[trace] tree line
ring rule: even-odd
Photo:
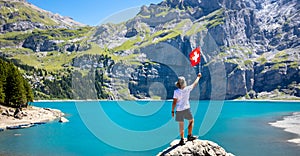
[[[12,107],[27,107],[29,102],[32,102],[34,98],[31,86],[30,85],[27,80],[23,77],[21,73],[18,69],[13,63],[9,62],[6,61],[1,58],[0,59],[0,104]]]

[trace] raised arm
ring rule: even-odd
[[[201,72],[200,74],[199,72],[196,79],[193,83],[192,86],[194,89],[197,85],[199,81],[202,76]]]

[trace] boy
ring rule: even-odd
[[[197,85],[202,75],[199,73],[196,79],[191,86],[186,86],[186,82],[184,77],[179,77],[177,82],[176,83],[176,87],[179,88],[174,91],[172,107],[172,117],[174,117],[174,110],[176,106],[176,120],[179,124],[179,127],[181,139],[179,143],[180,145],[184,145],[184,119],[185,119],[189,120],[188,131],[187,141],[192,141],[196,139],[192,134],[194,119],[191,113],[190,109],[190,105],[189,101],[190,93]]]

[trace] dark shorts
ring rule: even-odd
[[[185,121],[184,120],[184,119],[191,120],[193,119],[193,117],[191,113],[190,109],[188,109],[181,111],[177,111],[176,114],[176,121],[181,122]]]

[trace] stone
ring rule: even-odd
[[[64,117],[61,117],[59,121],[59,122],[64,123],[69,122],[69,120]]]
[[[205,140],[201,140],[197,139],[193,141],[187,141],[187,139],[185,139],[185,145],[180,146],[178,144],[180,140],[179,141],[178,139],[171,142],[170,147],[157,154],[157,156],[174,156],[181,155],[200,156],[208,156],[206,155],[215,156],[233,156],[233,154],[226,152],[222,147],[215,143],[210,141]]]
[[[9,115],[8,111],[5,109],[6,110],[2,110],[1,113],[3,115]]]

